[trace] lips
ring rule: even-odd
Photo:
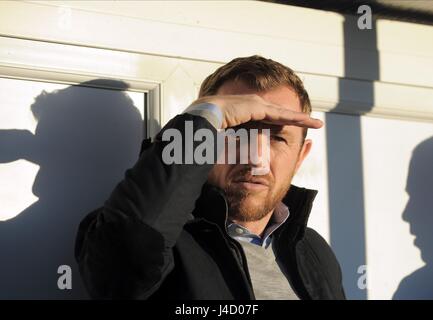
[[[268,187],[269,187],[269,183],[266,179],[257,177],[248,178],[242,177],[243,178],[238,178],[233,181],[235,183],[249,183],[253,184],[262,185]]]

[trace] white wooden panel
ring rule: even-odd
[[[433,26],[393,22],[379,20],[377,24],[377,47],[363,46],[363,42],[357,40],[348,45],[343,40],[343,17],[337,14],[316,10],[258,2],[229,2],[225,1],[205,2],[187,2],[181,6],[177,3],[111,1],[95,2],[17,2],[1,1],[0,34],[24,38],[123,50],[216,62],[226,62],[237,56],[261,54],[285,63],[300,72],[314,73],[344,77],[344,51],[350,51],[352,56],[379,55],[380,78],[384,81],[432,87],[432,80],[429,76],[433,71],[432,44]],[[351,72],[350,77],[373,81],[371,66],[364,65]],[[361,30],[354,30],[350,36],[355,39],[363,37]],[[35,15],[43,24],[31,22]],[[403,76],[397,69],[404,70]]]

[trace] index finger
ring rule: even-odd
[[[303,112],[299,112],[271,105],[266,108],[266,113],[265,117],[262,121],[266,123],[281,125],[293,125],[307,128],[318,129],[323,126],[323,122],[319,119],[313,118],[308,114]]]

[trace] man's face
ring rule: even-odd
[[[311,140],[303,140],[303,131],[302,127],[259,124],[248,124],[247,127],[259,129],[258,139],[260,139],[260,128],[270,128],[270,161],[268,174],[262,175],[252,175],[253,163],[245,164],[215,164],[208,177],[208,182],[224,190],[229,204],[229,215],[232,220],[241,221],[255,221],[262,218],[272,211],[288,191],[293,177],[311,148]],[[294,111],[302,111],[299,99],[293,90],[285,86],[281,86],[267,92],[256,92],[239,81],[228,81],[219,88],[217,95],[255,94],[272,103]]]

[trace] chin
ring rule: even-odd
[[[253,199],[249,196],[242,200],[239,206],[235,210],[234,214],[233,214],[236,219],[244,221],[255,221],[261,219],[268,213],[265,208],[265,203],[264,199]]]
[[[251,210],[256,210],[265,206],[266,201],[267,197],[267,193],[263,193],[262,195],[253,194],[249,194],[242,202],[242,206],[243,206]]]

